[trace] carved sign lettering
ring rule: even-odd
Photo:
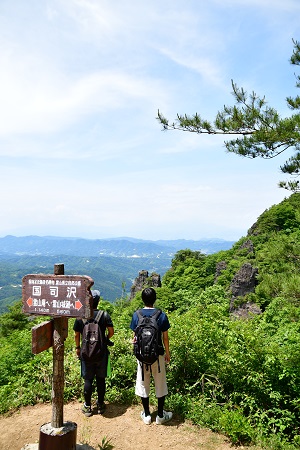
[[[92,317],[93,310],[92,305],[92,298],[90,289],[94,282],[89,276],[69,275],[55,275],[33,274],[23,277],[22,284],[22,292],[23,312],[28,314],[67,317],[79,317],[88,318]]]

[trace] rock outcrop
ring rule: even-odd
[[[232,281],[230,286],[232,297],[230,304],[230,312],[234,315],[238,317],[248,317],[249,313],[254,314],[260,314],[261,310],[257,304],[249,302],[241,303],[237,306],[236,303],[237,298],[243,297],[250,293],[254,292],[255,288],[257,285],[257,279],[258,269],[254,267],[249,263],[244,263],[234,277]]]
[[[149,275],[148,271],[144,270],[142,270],[136,278],[131,288],[130,296],[130,300],[133,299],[137,292],[141,291],[146,287],[161,287],[161,279],[159,274],[153,273],[149,276]]]
[[[240,270],[236,273],[231,283],[230,287],[233,297],[237,297],[244,296],[249,293],[253,292],[257,284],[257,279],[258,269],[253,267],[250,263],[246,263],[241,266]]]
[[[248,253],[254,253],[254,247],[253,242],[249,239],[247,240],[240,246],[240,250],[245,249],[249,250],[248,251]]]

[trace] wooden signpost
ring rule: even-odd
[[[93,317],[92,298],[90,289],[94,282],[89,276],[64,275],[64,264],[54,264],[54,275],[38,274],[27,275],[22,278],[22,296],[23,312],[27,314],[40,315],[45,315],[53,317],[50,321],[46,321],[32,329],[32,351],[35,355],[53,346],[53,372],[52,395],[52,419],[51,424],[46,424],[42,426],[40,431],[39,450],[53,449],[58,450],[75,450],[76,442],[77,424],[63,421],[64,369],[64,342],[67,336],[68,328],[68,317],[89,318]]]
[[[22,282],[23,312],[28,314],[64,317],[75,317],[90,318],[92,314],[92,306],[90,302],[90,295],[89,287],[93,284],[93,280],[89,276],[67,275],[56,275],[34,274],[24,276]]]

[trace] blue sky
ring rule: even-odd
[[[1,212],[0,235],[32,235],[76,236],[93,239],[126,236],[147,239],[184,239],[220,238],[234,240],[243,236],[263,211],[290,194],[277,187],[278,180],[286,178],[278,170],[288,155],[272,160],[250,160],[226,153],[221,138],[173,131],[163,132],[156,118],[158,108],[170,119],[175,119],[177,113],[198,113],[211,121],[224,104],[232,104],[231,79],[244,88],[262,95],[284,115],[289,113],[285,101],[287,96],[296,94],[294,68],[288,62],[293,49],[292,39],[299,39],[300,4],[299,0],[151,0],[113,0],[0,0],[0,43],[1,59],[0,82],[0,208]]]

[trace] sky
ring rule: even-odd
[[[0,49],[1,59],[0,82],[0,238],[7,235],[24,236],[31,235],[77,237],[96,239],[127,236],[148,240],[217,238],[234,241],[245,235],[261,213],[290,195],[288,191],[278,188],[278,182],[286,177],[278,169],[288,156],[284,154],[272,160],[248,159],[226,153],[222,137],[174,131],[164,132],[156,119],[158,109],[172,121],[178,114],[198,114],[212,121],[223,105],[232,105],[231,80],[248,91],[261,95],[283,115],[290,115],[285,98],[297,95],[295,69],[289,62],[293,49],[293,39],[299,39],[300,0],[153,0],[149,1],[135,0],[0,0]]]

